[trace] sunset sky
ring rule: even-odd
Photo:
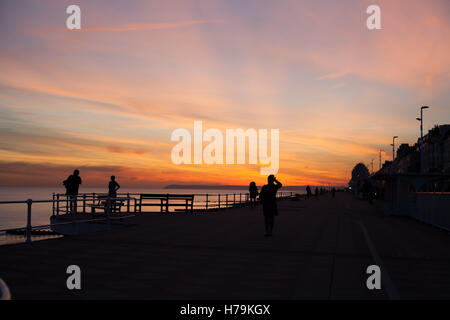
[[[369,164],[372,158],[377,170],[379,148],[384,149],[383,160],[390,159],[392,135],[399,135],[398,143],[415,143],[419,134],[419,124],[416,120],[421,105],[430,105],[424,116],[424,130],[450,121],[450,0],[345,0],[221,0],[146,1],[114,0],[45,1],[1,0],[0,8],[0,186],[61,186],[61,181],[76,168],[80,169],[85,186],[104,186],[111,174],[115,174],[123,187],[157,187],[175,183],[246,184],[253,179],[260,186],[266,179],[259,174],[260,165],[176,165],[171,162],[171,149],[176,143],[170,140],[171,132],[179,127],[192,130],[194,120],[202,120],[204,128],[280,129],[280,169],[277,176],[286,185],[346,184],[357,161]],[[81,7],[82,31],[66,30],[66,7],[74,3]],[[366,9],[371,3],[381,6],[382,30],[368,30]]]

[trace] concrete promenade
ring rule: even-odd
[[[348,193],[338,193],[334,199],[328,194],[316,199],[300,201],[284,200],[279,202],[279,215],[275,222],[274,237],[265,238],[261,207],[254,209],[247,207],[200,214],[144,214],[132,219],[131,225],[122,229],[54,239],[25,244],[0,246],[0,275],[10,287],[13,298],[21,299],[265,299],[413,299],[450,298],[450,234],[407,218],[384,216],[375,212],[374,206],[355,199]],[[80,265],[82,272],[82,291],[69,291],[66,287],[66,267],[72,264]],[[366,287],[366,267],[373,264],[380,265],[382,274],[382,290],[369,291]]]

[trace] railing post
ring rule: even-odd
[[[106,203],[106,209],[107,223],[109,229],[110,227],[110,221],[111,205],[111,199],[108,195]]]
[[[218,209],[220,209],[220,192],[218,195]]]
[[[166,213],[169,213],[169,194],[167,194],[166,197]]]
[[[239,202],[241,207],[242,207],[242,193],[238,194],[240,195],[239,199],[240,198]]]
[[[31,242],[31,215],[32,199],[27,199],[27,218],[26,235],[26,243],[30,244]]]
[[[78,196],[76,195],[74,195],[72,199],[73,203],[73,210],[75,213],[76,215],[77,213],[77,208]]]
[[[233,193],[233,207],[236,207],[236,195],[237,194]]]
[[[228,208],[228,194],[226,194],[226,208]]]
[[[86,194],[83,194],[83,214],[87,213],[86,212],[85,210],[86,208]]]
[[[52,214],[54,217],[55,213],[55,193],[52,193]]]
[[[73,202],[75,196],[70,196],[71,206],[71,211],[72,227],[72,231],[75,232],[75,214],[76,210]]]
[[[206,194],[206,212],[208,210],[209,196],[210,195]]]
[[[131,194],[127,193],[127,213],[130,213],[130,195]]]
[[[57,210],[56,208],[57,215],[59,215],[60,209],[60,196],[59,192],[56,196],[57,204],[56,202]]]

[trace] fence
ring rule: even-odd
[[[106,220],[109,226],[110,220],[127,218],[135,215],[138,207],[137,198],[141,195],[137,193],[120,193],[114,198],[108,197],[108,195],[99,193],[84,193],[77,196],[70,196],[63,194],[58,194],[54,193],[51,200],[35,200],[29,199],[22,201],[0,201],[0,204],[25,204],[27,216],[25,228],[4,229],[0,229],[0,232],[11,231],[24,231],[26,236],[26,242],[31,244],[31,234],[32,230],[43,230],[59,225],[76,224],[89,222]],[[194,194],[194,211],[210,211],[247,206],[250,202],[249,193],[230,193],[222,194],[218,193],[216,194]],[[53,223],[42,225],[32,226],[32,206],[37,203],[52,203],[52,216],[55,217],[62,215],[71,217],[70,221]],[[104,217],[89,217],[85,215],[92,213],[92,208],[99,205],[99,201],[105,201],[104,209],[105,213]],[[115,216],[112,207],[120,201],[126,208],[125,215]],[[294,196],[294,192],[277,192],[277,198],[288,198]]]
[[[194,211],[208,211],[220,209],[232,208],[246,206],[250,203],[249,193],[210,193],[206,194],[202,193],[193,194],[194,198],[193,207]],[[81,209],[76,212],[86,213],[86,209],[97,201],[100,197],[107,197],[107,194],[97,193],[85,193],[78,196],[76,201],[77,207]],[[53,199],[57,205],[53,207],[53,214],[56,215],[63,213],[64,214],[70,212],[70,198],[64,194],[53,194]],[[137,208],[139,205],[136,200],[137,199],[139,199],[142,193],[118,193],[117,196],[124,196],[129,199],[134,199],[135,200],[132,204],[128,199],[126,206],[127,206],[127,211],[140,212]],[[293,192],[277,192],[277,198],[286,198],[295,196]],[[154,211],[142,211],[145,212],[162,212],[162,210],[155,210],[160,206],[156,206]],[[170,197],[171,194],[160,194],[161,198],[166,197]],[[172,204],[178,204],[176,200]],[[63,202],[63,206],[58,205]],[[155,199],[156,203],[159,199]]]
[[[26,243],[31,243],[31,234],[32,230],[44,230],[52,227],[52,226],[83,223],[95,221],[105,221],[109,224],[111,220],[118,219],[111,212],[113,201],[122,201],[126,200],[128,204],[126,214],[130,217],[132,212],[130,210],[130,201],[134,201],[136,204],[136,198],[128,197],[106,198],[105,217],[96,217],[84,219],[78,219],[78,214],[82,213],[86,213],[86,204],[87,197],[78,197],[66,196],[63,198],[54,196],[52,200],[36,200],[28,199],[24,201],[1,201],[0,204],[26,204],[27,220],[25,228],[5,229],[0,229],[0,232],[11,231],[25,231],[26,239]],[[44,225],[32,226],[32,205],[35,203],[52,203],[53,212],[53,216],[58,215],[62,212],[60,204],[65,203],[64,213],[71,216],[71,221],[54,223]],[[83,202],[83,212],[77,212],[78,202]],[[99,196],[90,200],[95,203],[96,199],[98,202]],[[121,216],[120,219],[127,218],[127,216]],[[69,210],[70,207],[74,210]]]

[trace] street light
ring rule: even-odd
[[[381,149],[379,151],[379,168],[381,171],[382,163],[382,155],[381,153],[385,151]]]
[[[421,109],[421,114],[420,118],[416,118],[420,123],[421,143],[420,148],[420,171],[423,172],[423,110],[430,108],[427,106],[422,106]]]
[[[395,139],[399,137],[398,136],[394,136],[393,139],[393,143],[391,144],[393,153],[393,161],[392,159],[393,163],[395,159]]]

